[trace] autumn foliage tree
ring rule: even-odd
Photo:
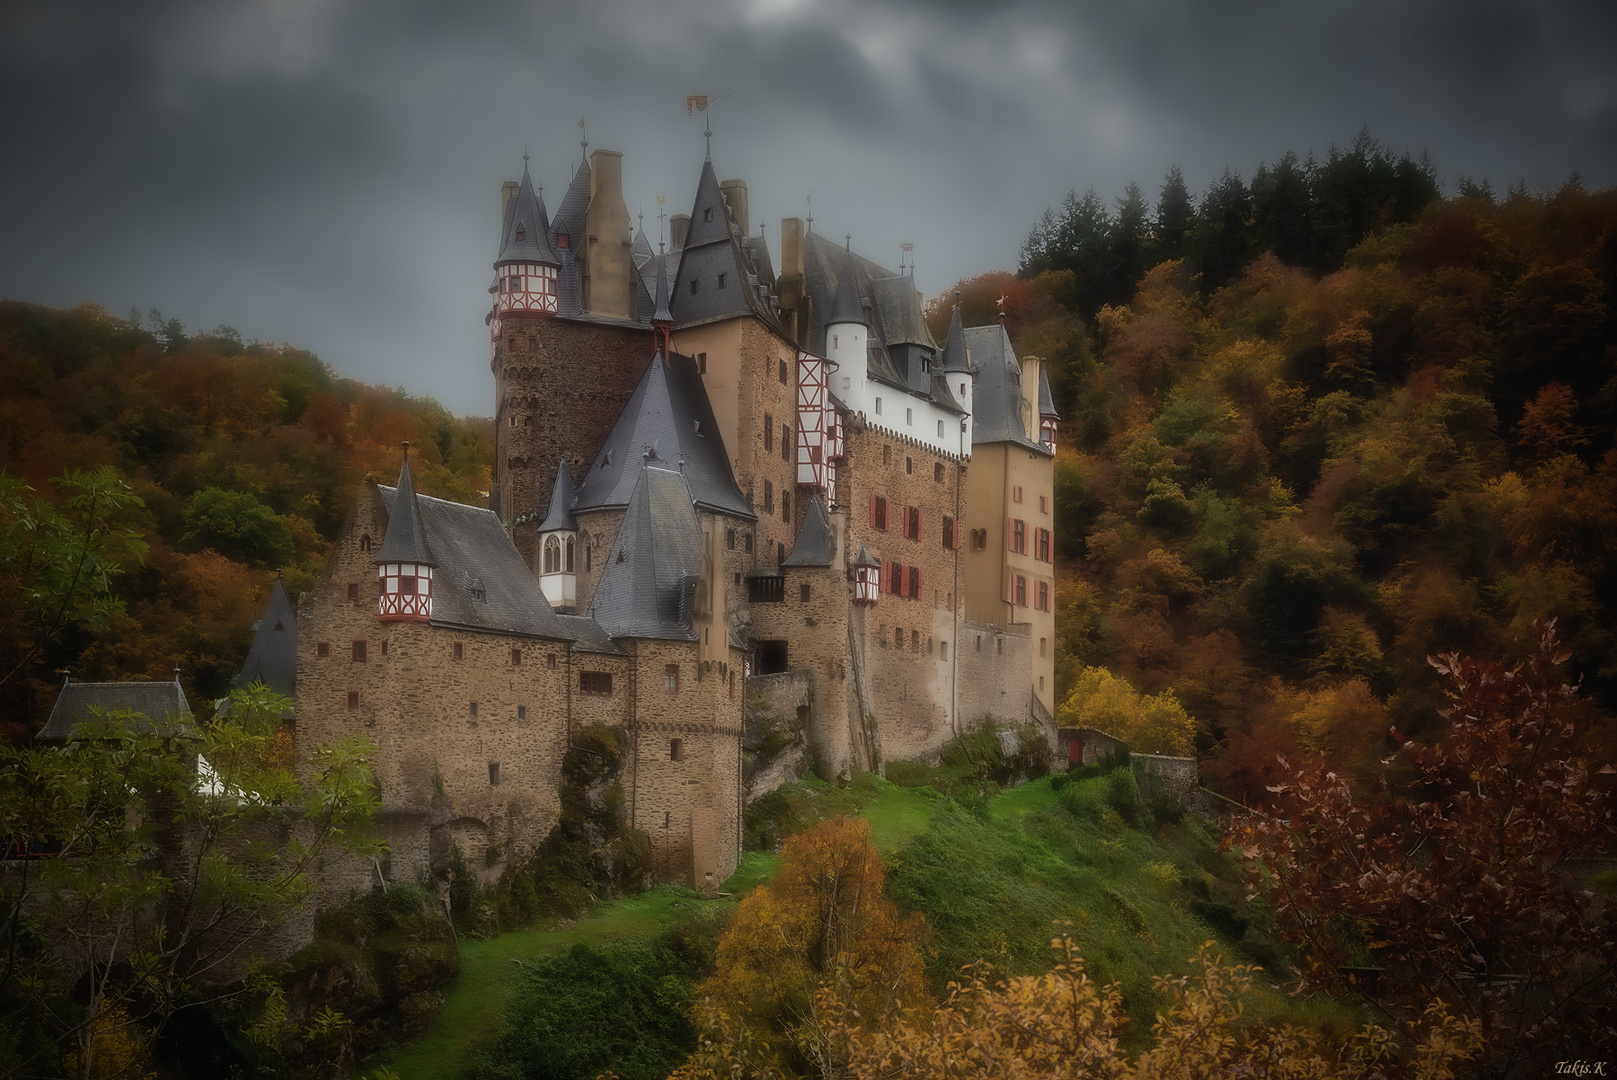
[[[1556,640],[1553,622],[1539,622],[1535,652],[1518,668],[1446,654],[1430,662],[1447,681],[1446,732],[1427,744],[1403,743],[1397,788],[1370,799],[1357,797],[1344,779],[1318,759],[1275,788],[1284,810],[1246,826],[1239,839],[1286,935],[1303,956],[1302,977],[1310,984],[1339,992],[1349,990],[1352,972],[1379,968],[1375,1000],[1398,1017],[1414,1017],[1429,1001],[1446,1000],[1482,1025],[1501,1069],[1551,1047],[1617,1045],[1617,999],[1610,986],[1617,959],[1617,935],[1599,900],[1580,881],[1579,859],[1609,853],[1617,811],[1610,767],[1598,767],[1584,755],[1589,713],[1558,670],[1570,655]]]
[[[864,820],[843,818],[829,820],[784,842],[780,874],[744,899],[718,947],[715,972],[703,985],[705,1003],[698,1008],[710,1035],[738,1060],[750,1061],[758,1070],[781,1069],[821,1076],[840,1075],[849,1031],[878,1026],[902,1010],[928,1001],[921,948],[928,934],[923,916],[902,914],[884,894],[885,868]],[[691,1080],[709,1074],[695,1061],[675,1075]]]

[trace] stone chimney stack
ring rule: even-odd
[[[740,179],[730,179],[721,182],[720,189],[728,204],[732,221],[737,227],[743,237],[750,235],[750,228],[747,185]]]
[[[811,332],[809,302],[804,283],[804,220],[796,217],[781,219],[780,230],[781,240],[780,267],[776,288],[783,314],[799,348],[808,349]]]
[[[670,250],[682,250],[688,233],[691,218],[689,214],[676,214],[669,217],[670,237]]]
[[[584,267],[587,277],[584,307],[589,313],[624,319],[631,317],[632,288],[631,222],[622,193],[622,153],[597,148],[590,156],[590,199],[586,213],[586,238],[583,247]]]
[[[501,236],[503,237],[506,217],[514,200],[517,196],[521,185],[516,181],[507,180],[501,185],[500,204],[500,220],[499,227]]]

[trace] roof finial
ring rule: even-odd
[[[409,440],[405,440],[401,443],[403,454],[403,460],[407,463],[409,454],[410,444]]]
[[[658,212],[659,230],[659,247],[663,241],[664,232],[663,234],[665,212],[666,196],[659,194],[656,198],[659,208]]]
[[[583,161],[587,162],[588,150],[587,132],[586,127],[587,115],[576,122],[581,131],[581,136],[580,143],[583,153]]]
[[[808,209],[806,223],[806,232],[811,233],[813,221],[812,206],[812,192],[807,197]]]
[[[181,668],[177,666],[172,669],[174,677],[174,682],[177,686],[180,684]]]
[[[845,233],[845,249],[851,253],[851,233]]]
[[[706,160],[711,162],[711,138],[713,133],[711,129],[711,114],[706,114],[706,120],[704,132],[706,140]]]

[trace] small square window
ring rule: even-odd
[[[670,739],[669,750],[670,760],[676,761],[683,760],[684,754],[683,740],[678,738]],[[665,819],[665,828],[667,823]]]
[[[736,545],[735,542],[736,536],[734,528],[725,530],[725,544],[727,550],[734,550]]]
[[[350,711],[359,709],[359,693],[355,691],[350,691],[347,695],[347,707]]]
[[[941,484],[944,480],[944,467],[942,463],[935,463],[934,470],[934,481]]]
[[[356,583],[349,583],[347,586],[347,599],[351,602],[359,601],[359,585]]]
[[[717,278],[717,287],[720,289],[724,289],[727,284],[727,273],[720,273]]]
[[[779,360],[779,380],[782,385],[789,385],[789,381],[788,366],[786,360],[783,358]]]
[[[497,786],[501,783],[500,762],[488,762],[489,782],[491,786]]]
[[[510,651],[511,664],[514,666],[520,666],[522,661],[522,653],[520,648],[512,648]]]
[[[907,426],[913,426],[913,408],[906,408],[906,422]]]
[[[388,642],[385,638],[381,643],[381,650],[380,648],[381,655],[386,656],[388,653]]]
[[[906,469],[906,475],[913,474],[913,459],[907,455],[905,459]]]
[[[705,374],[707,370],[707,357],[705,352],[699,352],[697,355],[697,362],[699,374]]]
[[[697,295],[699,291],[699,284],[697,280],[693,278],[690,282],[690,291],[691,295]]]
[[[469,702],[468,716],[474,719],[478,717],[479,713],[479,703],[476,701]]]
[[[328,658],[330,654],[330,645],[326,642],[321,642],[317,644],[317,658]]]
[[[664,688],[666,693],[677,693],[679,689],[679,666],[675,664],[665,666],[665,673]]]
[[[517,707],[517,720],[520,722],[526,722],[527,717],[526,712],[526,706],[519,704]]]
[[[810,601],[811,595],[811,585],[806,582],[800,584],[800,602],[806,603]]]
[[[463,643],[457,642],[452,645],[452,655],[454,660],[462,660],[464,657]]]
[[[351,651],[351,660],[354,662],[365,662],[367,659],[367,645],[365,640],[356,640],[352,642]]]
[[[546,661],[546,667],[552,670],[556,669],[558,657],[556,653],[548,653]]]
[[[531,334],[528,339],[528,350],[531,352],[537,350],[537,337]]]

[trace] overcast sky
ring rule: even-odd
[[[306,346],[346,375],[436,397],[461,414],[493,411],[484,321],[498,232],[498,184],[520,174],[524,147],[553,210],[579,160],[580,117],[592,146],[622,150],[629,212],[643,208],[654,244],[658,195],[672,212],[688,212],[703,154],[702,115],[686,115],[687,94],[714,94],[712,152],[719,175],[747,180],[754,232],[761,221],[776,252],[780,217],[804,215],[811,194],[816,228],[893,267],[902,241],[914,242],[918,285],[930,296],[973,273],[1014,268],[1020,244],[1040,212],[1072,187],[1112,198],[1134,177],[1154,202],[1165,169],[1177,162],[1197,193],[1228,167],[1248,176],[1261,161],[1350,142],[1362,125],[1395,151],[1432,152],[1446,191],[1461,174],[1554,187],[1576,168],[1592,188],[1617,185],[1617,4],[1468,0],[1126,0],[1040,3],[1017,0],[704,0],[457,3],[422,0],[177,0],[167,3],[0,0],[0,295],[60,306],[93,301],[116,313],[156,307],[193,328],[231,324],[247,338]]]

